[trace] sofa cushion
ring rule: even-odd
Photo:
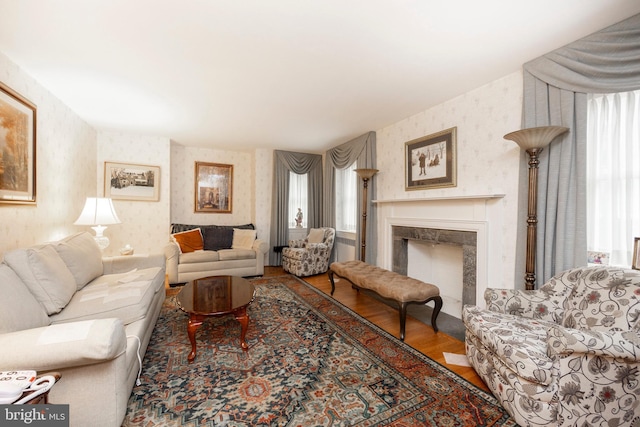
[[[63,312],[50,317],[54,324],[80,320],[115,318],[120,319],[125,326],[145,317],[154,296],[164,285],[164,272],[161,268],[155,267],[122,274],[103,275],[97,278],[75,294]]]
[[[218,251],[219,260],[222,261],[236,260],[245,259],[256,259],[256,251],[249,249],[228,249],[226,250],[222,250]]]
[[[309,231],[308,240],[307,238],[308,243],[321,243],[325,240],[324,239],[325,230],[320,228],[313,228]]]
[[[640,271],[602,267],[588,270],[565,301],[564,308],[563,326],[569,328],[598,331],[602,332],[623,331],[634,329],[638,325],[640,309]]]
[[[49,315],[57,313],[68,304],[77,289],[76,280],[52,245],[24,249],[19,249],[8,252],[4,256],[4,262],[13,269]]]
[[[54,247],[74,277],[76,282],[77,288],[79,290],[92,280],[103,274],[102,252],[93,237],[87,232],[82,232],[68,237],[55,243]]]
[[[179,245],[181,253],[187,253],[204,249],[203,237],[200,228],[197,228],[192,230],[181,232],[175,233],[171,235],[172,239]]]
[[[554,361],[547,355],[547,331],[555,325],[551,322],[534,320],[515,315],[496,313],[473,306],[466,305],[463,309],[463,319],[467,332],[477,337],[479,341],[501,360],[506,366],[518,375],[536,383],[546,385],[551,383],[551,370]]]
[[[256,238],[256,230],[251,230],[239,229],[233,228],[233,236],[232,249],[244,249],[251,250],[254,242]]]
[[[218,261],[219,257],[218,252],[205,250],[203,251],[196,251],[188,253],[181,254],[179,258],[179,264],[200,263],[205,262]]]
[[[42,307],[22,281],[8,265],[0,263],[0,334],[45,326],[49,325],[51,321]]]

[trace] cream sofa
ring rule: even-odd
[[[202,245],[203,249],[190,252],[182,252],[178,243],[171,241],[165,246],[166,268],[168,279],[170,284],[182,283],[204,277],[216,275],[230,275],[243,277],[264,275],[264,259],[268,249],[267,243],[263,240],[255,238],[251,245],[243,248],[233,248],[234,229],[253,230],[255,226],[248,224],[234,226],[171,224],[171,235],[191,230],[200,229],[203,240]]]
[[[143,357],[165,296],[164,255],[134,256],[103,258],[99,248],[89,233],[79,233],[56,242],[7,252],[0,268],[0,370],[36,370],[39,374],[54,371],[61,373],[62,377],[50,390],[49,401],[54,404],[69,404],[71,426],[120,426],[126,414],[128,400],[138,377]]]
[[[488,289],[485,293],[486,311],[474,305],[463,307],[463,321],[466,327],[466,351],[469,361],[496,397],[520,426],[633,426],[640,422],[640,271],[609,267],[590,267],[568,270],[554,277],[537,290]]]

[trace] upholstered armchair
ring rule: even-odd
[[[487,310],[468,305],[463,308],[463,319],[466,329],[466,351],[469,361],[502,405],[520,426],[630,426],[640,423],[640,271],[609,267],[591,267],[568,270],[554,277],[538,290],[487,289],[485,296]]]
[[[288,272],[297,276],[307,276],[324,273],[328,270],[329,261],[335,238],[335,230],[332,228],[318,228],[316,229],[311,229],[309,234],[305,239],[288,241],[289,247],[283,248],[282,253],[282,263],[284,271]]]

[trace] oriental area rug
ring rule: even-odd
[[[176,289],[170,288],[144,359],[140,385],[134,387],[123,426],[465,426],[512,426],[516,425],[493,397],[361,317],[323,293],[292,275],[251,279],[256,288],[256,297],[248,310],[251,321],[245,338],[250,350],[243,352],[239,343],[240,325],[232,316],[208,318],[197,332],[197,357],[191,365],[186,361],[191,348],[187,333],[187,315],[178,309],[175,302]]]

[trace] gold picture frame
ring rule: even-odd
[[[160,175],[160,167],[136,164],[111,162],[105,162],[104,167],[104,197],[110,198],[114,200],[155,201],[159,201]]]
[[[0,148],[0,203],[9,204],[36,204],[36,140],[37,108],[34,104],[4,84],[0,83]]]
[[[416,139],[405,143],[405,190],[420,190],[456,186],[457,163],[456,142],[457,127],[453,127],[440,132]]]
[[[201,162],[195,162],[195,186],[194,190],[195,200],[194,213],[232,213],[233,173],[233,165]]]
[[[634,240],[634,246],[632,262],[632,268],[638,270],[640,270],[640,237],[635,237]]]

